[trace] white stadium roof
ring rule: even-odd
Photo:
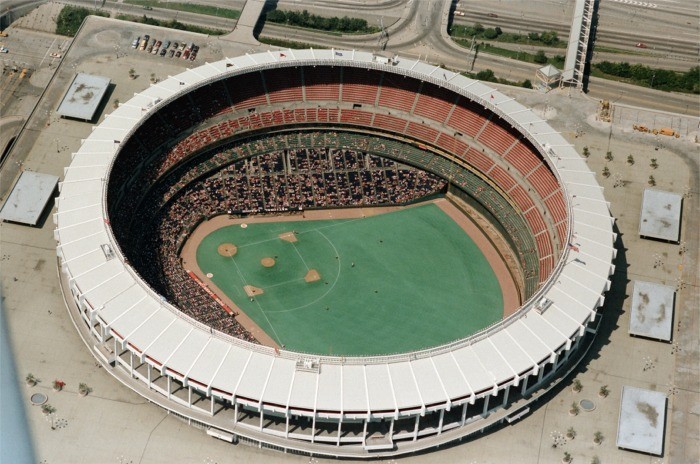
[[[583,332],[603,300],[615,258],[613,224],[602,190],[591,171],[569,142],[529,109],[486,84],[414,59],[400,58],[392,64],[379,64],[371,53],[342,50],[287,50],[230,58],[185,71],[149,87],[105,117],[76,154],[60,185],[55,235],[64,269],[71,278],[70,286],[119,339],[166,367],[213,389],[255,401],[311,410],[371,411],[422,408],[432,403],[443,403],[487,389],[495,389],[504,382],[532,373],[538,364]],[[149,289],[119,255],[113,259],[101,247],[106,244],[117,250],[106,220],[105,191],[107,172],[121,141],[125,140],[138,121],[176,95],[183,94],[204,80],[285,64],[333,64],[381,69],[430,81],[466,95],[518,125],[543,148],[567,190],[572,209],[574,237],[550,279],[522,310],[479,335],[441,347],[414,353],[366,358],[315,357],[251,344],[217,333],[185,316]],[[297,360],[312,358],[321,364],[320,369],[298,369]],[[553,302],[543,313],[528,310],[544,296]]]

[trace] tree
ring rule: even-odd
[[[608,161],[612,161],[614,159],[613,155],[611,151],[607,151],[605,157],[606,160]]]
[[[578,379],[574,379],[573,383],[572,388],[574,392],[580,392],[582,389],[582,384],[580,380]]]
[[[532,89],[533,87],[531,81],[528,79],[527,79],[522,82],[521,86],[524,88]]]
[[[654,168],[652,169],[657,169],[658,167],[657,159],[655,158],[651,158],[650,167]]]
[[[650,175],[648,179],[648,184],[651,186],[655,186],[656,184],[656,183],[655,179],[653,175]]]
[[[582,154],[585,158],[589,158],[590,154],[589,148],[586,145],[585,147],[584,145]]]
[[[605,398],[603,397],[607,397],[609,394],[609,392],[608,385],[604,385],[600,387],[599,392],[599,396]]]
[[[627,162],[630,166],[633,165],[634,165],[635,161],[633,156],[631,153],[627,158]]]
[[[568,452],[564,452],[564,455],[562,461],[566,463],[570,463],[572,460],[571,454]]]
[[[131,68],[128,73],[130,78],[133,79],[135,78],[135,70],[132,68]]]
[[[570,439],[574,439],[576,436],[576,432],[574,428],[572,427],[570,427],[567,431],[566,436]]]
[[[496,79],[495,75],[493,71],[489,69],[485,69],[487,70],[479,71],[475,76],[477,80],[491,82],[495,81]]]
[[[594,440],[593,438],[594,443],[599,444],[602,442],[603,438],[604,438],[602,433],[600,431],[596,431],[594,434]]]
[[[600,458],[599,460],[598,456],[593,456],[591,460],[591,464],[600,464]]]
[[[604,177],[608,178],[610,175],[610,171],[608,167],[606,165],[603,169],[602,174]]]
[[[544,51],[540,50],[538,50],[533,59],[535,63],[540,64],[546,64],[547,62],[547,57]]]
[[[493,28],[489,28],[485,29],[483,34],[484,38],[489,39],[494,39],[498,37],[498,35],[497,31]]]
[[[113,102],[113,106],[115,109],[119,107],[120,102],[119,99],[114,99]]]
[[[578,415],[580,409],[577,403],[575,401],[571,404],[569,412],[572,415]]]

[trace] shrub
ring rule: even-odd
[[[109,17],[109,13],[89,9],[84,7],[68,6],[64,6],[56,19],[56,34],[72,37],[76,34],[82,23],[87,16],[92,15],[105,17]]]
[[[611,174],[609,169],[606,165],[603,169],[602,174],[604,177],[608,178],[610,175]]]
[[[538,50],[533,59],[535,63],[540,64],[546,64],[548,60],[546,55],[543,50]]]
[[[627,162],[630,166],[633,165],[634,165],[635,161],[633,156],[631,153],[627,158]]]
[[[608,161],[612,161],[614,159],[613,155],[611,151],[607,151],[605,157],[606,160]]]
[[[590,156],[590,152],[588,147],[586,146],[583,147],[582,155],[586,158],[588,158]]]

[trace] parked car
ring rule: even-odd
[[[160,56],[162,57],[166,55],[167,51],[167,49],[163,48],[162,48],[160,52]]]
[[[196,53],[199,51],[200,47],[196,45],[192,47],[192,50],[195,54]]]
[[[189,57],[190,53],[190,51],[189,50],[185,50],[182,54],[182,59],[185,60]]]
[[[168,40],[168,41],[165,42],[162,47],[165,49],[168,49],[170,47],[171,43],[172,42]]]
[[[152,53],[153,47],[153,45],[149,45],[146,50],[147,53]]]
[[[61,58],[62,56],[62,54],[57,52],[54,52],[49,55],[53,58]]]
[[[194,61],[196,58],[197,54],[196,52],[192,52],[190,55],[190,61]]]
[[[169,53],[169,57],[172,58],[174,55],[176,51],[175,49],[171,49]]]
[[[136,49],[138,46],[140,42],[141,39],[142,38],[138,37],[137,38],[133,40],[131,48]]]
[[[144,38],[145,39],[142,39],[139,49],[139,51],[142,51],[146,49],[148,43],[148,39]]]
[[[179,45],[179,43],[178,42],[174,42],[173,44],[173,48],[176,49],[178,49]]]
[[[176,58],[180,58],[182,53],[181,51],[177,51],[175,55]]]
[[[183,51],[185,48],[186,44],[184,43],[185,42],[181,43],[179,48],[178,49],[179,51]]]
[[[3,46],[1,47],[0,48],[0,53],[9,53],[9,49]]]

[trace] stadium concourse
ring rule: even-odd
[[[569,143],[529,109],[482,83],[419,61],[346,50],[289,50],[230,58],[189,70],[150,87],[116,109],[89,135],[65,172],[54,217],[63,284],[75,325],[98,361],[119,380],[149,400],[207,429],[209,434],[228,441],[247,440],[278,449],[327,456],[365,458],[398,455],[435,447],[519,418],[579,362],[594,338],[615,258],[613,221],[595,176]],[[487,218],[518,258],[513,273],[520,276],[523,306],[511,316],[467,338],[429,349],[386,356],[338,357],[299,353],[256,344],[235,325],[219,327],[198,319],[191,309],[212,303],[199,294],[184,302],[167,293],[172,259],[153,264],[144,253],[150,249],[167,258],[180,247],[179,237],[203,218],[196,215],[158,215],[200,188],[196,183],[216,176],[233,163],[280,150],[351,150],[381,159],[381,167],[394,170],[392,162],[407,166],[405,175],[434,179],[410,184],[437,186],[446,181],[445,196]],[[228,211],[229,201],[221,201],[202,214],[263,214],[274,208],[272,180],[266,179],[258,199],[242,195],[256,205],[252,210]],[[324,195],[325,179],[305,199],[332,199],[322,207],[338,206],[335,199]],[[166,240],[149,241],[169,217],[175,220]],[[360,203],[384,202],[373,185]]]

